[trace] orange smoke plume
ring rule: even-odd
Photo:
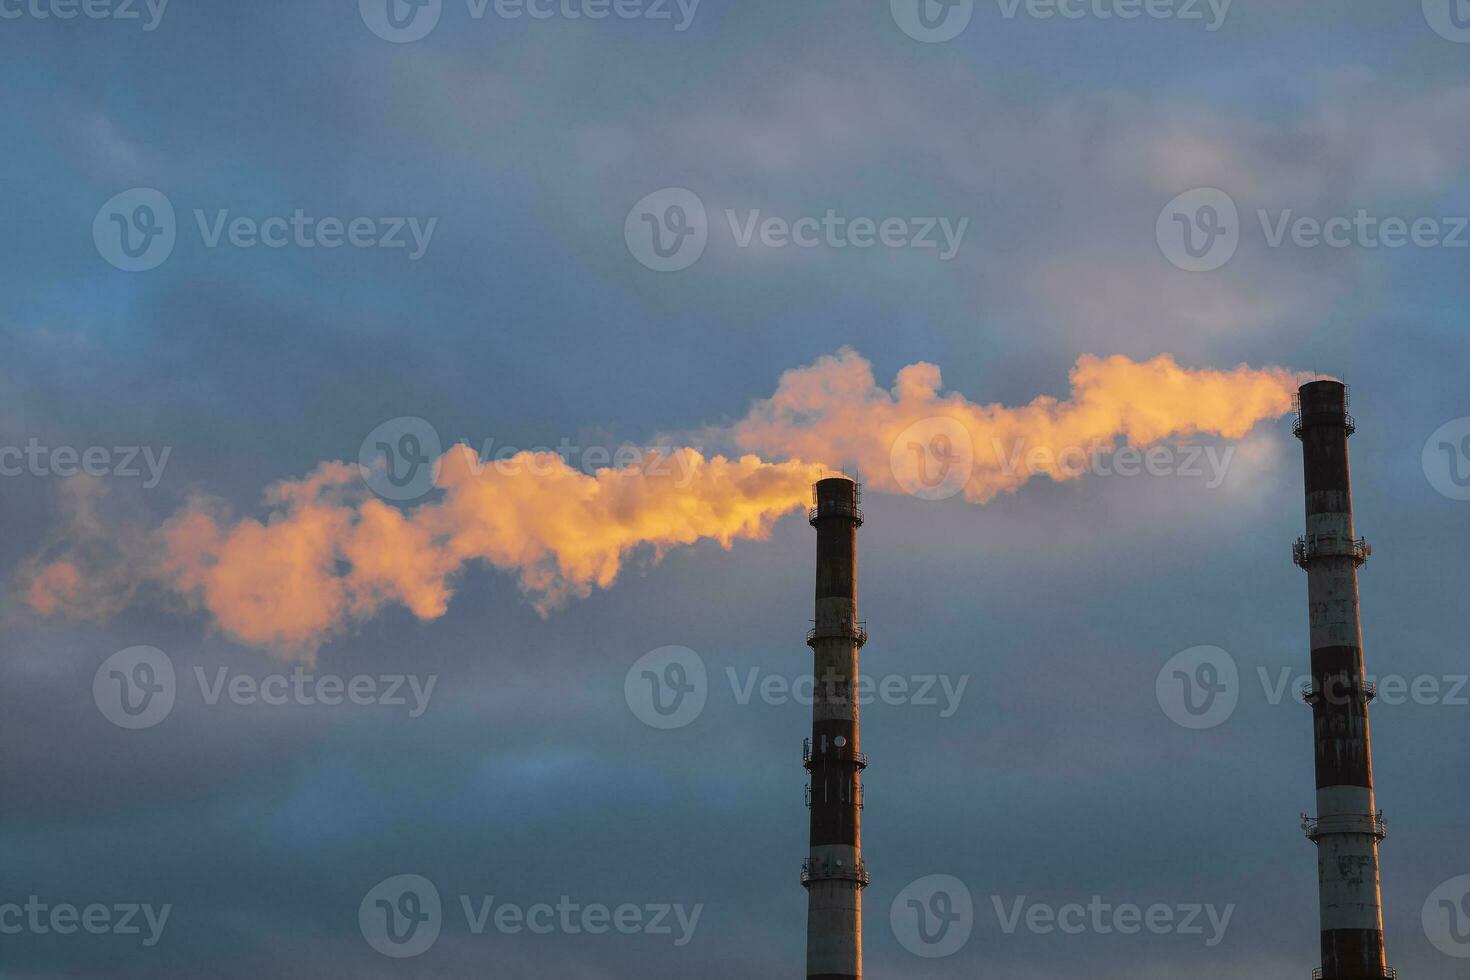
[[[217,626],[236,640],[293,658],[309,659],[322,642],[348,623],[375,615],[385,603],[399,603],[424,620],[443,616],[453,592],[452,578],[471,560],[518,573],[521,588],[543,614],[571,597],[612,585],[629,553],[648,545],[657,553],[709,537],[728,548],[736,539],[765,537],[779,516],[806,503],[822,467],[797,462],[767,463],[751,455],[733,460],[681,448],[665,459],[646,458],[636,465],[583,474],[552,453],[524,453],[487,465],[466,445],[451,448],[439,461],[437,484],[445,492],[439,500],[404,511],[369,496],[358,466],[326,462],[305,479],[277,484],[265,493],[272,513],[264,520],[229,520],[213,501],[195,500],[157,531],[159,557],[146,567],[146,576],[202,605]],[[34,566],[25,599],[32,610],[43,615],[63,613],[82,576],[70,555]]]
[[[1065,402],[1044,395],[1021,407],[976,404],[955,393],[943,394],[939,367],[921,362],[902,368],[891,391],[877,387],[869,362],[846,348],[810,366],[785,372],[773,397],[758,403],[732,433],[742,449],[776,455],[857,462],[868,489],[924,495],[945,485],[974,503],[984,503],[1000,492],[1012,492],[1037,474],[1064,481],[1084,475],[1080,459],[1098,447],[1113,448],[1120,439],[1137,448],[1202,434],[1240,440],[1262,420],[1277,418],[1291,410],[1298,376],[1284,369],[1188,370],[1166,354],[1141,363],[1121,356],[1080,358],[1070,375],[1072,394]]]
[[[310,659],[324,640],[395,602],[425,620],[445,614],[458,573],[473,560],[515,573],[523,591],[543,614],[565,601],[611,585],[632,553],[647,549],[656,558],[671,548],[710,538],[728,548],[737,539],[763,539],[781,516],[808,503],[811,484],[828,469],[817,460],[857,462],[870,488],[894,492],[934,486],[930,453],[941,435],[946,461],[966,464],[943,477],[977,504],[1040,475],[1071,479],[1065,449],[1126,441],[1137,447],[1200,433],[1238,440],[1259,422],[1289,411],[1295,377],[1281,369],[1186,370],[1165,355],[1140,364],[1122,357],[1082,357],[1071,374],[1072,395],[1065,401],[1043,396],[1020,408],[973,404],[957,394],[942,394],[938,367],[920,363],[902,369],[892,390],[877,387],[869,363],[848,349],[782,376],[777,391],[731,429],[708,433],[752,453],[731,459],[686,448],[646,455],[638,464],[583,473],[554,453],[524,453],[489,464],[464,444],[453,447],[437,461],[438,498],[404,509],[372,497],[357,466],[329,461],[304,478],[269,487],[266,519],[231,519],[216,502],[195,499],[157,530],[102,532],[88,492],[69,495],[81,501],[68,545],[32,560],[23,571],[22,597],[36,614],[99,617],[127,604],[143,581],[197,603],[228,636],[287,658]]]

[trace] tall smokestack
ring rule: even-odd
[[[1318,846],[1322,979],[1327,980],[1381,980],[1393,976],[1386,967],[1382,921],[1378,847],[1386,832],[1374,796],[1368,706],[1377,691],[1365,678],[1357,573],[1372,551],[1354,532],[1347,442],[1356,425],[1348,412],[1348,388],[1338,381],[1322,380],[1300,386],[1295,430],[1303,445],[1307,535],[1296,542],[1293,559],[1308,573],[1312,684],[1304,694],[1313,711],[1318,816],[1302,820],[1308,836]]]
[[[856,529],[862,524],[859,485],[845,476],[818,480],[809,522],[817,529],[815,624],[806,638],[814,653],[814,691],[812,737],[804,744],[804,764],[811,776],[808,801],[811,809],[809,852],[800,877],[808,893],[807,977],[822,980],[853,980],[862,976],[861,895],[869,880],[862,858],[860,815],[862,804],[860,773],[868,764],[860,749],[857,698],[858,651],[866,641],[866,630],[857,617]]]

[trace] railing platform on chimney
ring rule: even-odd
[[[847,517],[853,519],[857,526],[861,526],[864,522],[864,515],[862,511],[857,505],[861,503],[862,489],[861,484],[854,483],[851,505],[844,502],[835,507],[830,507],[822,516]],[[812,492],[813,506],[808,509],[808,520],[814,527],[819,517],[819,504],[817,487],[813,483]]]
[[[1375,683],[1366,681],[1359,685],[1348,685],[1345,695],[1340,687],[1332,693],[1326,695],[1312,684],[1305,685],[1301,689],[1301,697],[1308,705],[1314,705],[1325,698],[1331,703],[1340,703],[1351,698],[1356,698],[1365,704],[1377,698],[1377,687]]]
[[[1349,557],[1353,559],[1355,566],[1362,566],[1372,554],[1372,548],[1363,537],[1347,540],[1339,537],[1326,535],[1306,535],[1298,538],[1293,545],[1293,562],[1305,570],[1318,558],[1339,557]]]
[[[1300,439],[1305,425],[1305,419],[1302,408],[1300,392],[1293,395],[1293,411],[1295,417],[1293,423],[1293,435]],[[1349,412],[1345,410],[1341,418],[1345,425],[1347,435],[1351,437],[1356,431],[1356,423],[1354,418]],[[1345,409],[1351,409],[1351,386],[1344,384]],[[1335,414],[1329,421],[1337,421]]]
[[[1303,812],[1301,825],[1305,835],[1315,843],[1322,836],[1333,834],[1369,834],[1381,841],[1388,835],[1382,810],[1374,814],[1347,814],[1325,817],[1311,817]]]
[[[810,524],[815,525],[820,516],[837,517],[849,517],[860,527],[864,522],[864,515],[861,509],[854,507],[841,507],[829,511],[825,514],[819,515],[819,508],[813,507],[808,509],[808,519]]]

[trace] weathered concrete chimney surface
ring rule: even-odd
[[[1339,381],[1319,380],[1300,386],[1296,432],[1303,444],[1307,534],[1294,546],[1294,560],[1308,572],[1312,688],[1303,693],[1313,712],[1318,816],[1304,818],[1304,829],[1318,847],[1322,980],[1383,980],[1388,977],[1383,936],[1378,850],[1385,828],[1374,795],[1368,705],[1377,692],[1366,680],[1359,610],[1358,571],[1372,551],[1355,533],[1347,443],[1356,426],[1348,411],[1348,388]]]
[[[845,980],[862,977],[862,891],[869,881],[861,850],[861,774],[867,760],[860,750],[858,705],[855,697],[859,650],[866,641],[866,630],[858,618],[856,532],[863,521],[858,484],[844,476],[817,481],[809,521],[817,530],[815,624],[806,638],[813,651],[815,683],[811,737],[804,748],[804,764],[809,772],[810,840],[801,879],[808,892],[807,977],[823,980]]]

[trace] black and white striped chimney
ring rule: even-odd
[[[856,530],[862,523],[859,485],[844,476],[817,481],[809,521],[817,530],[815,624],[806,637],[814,656],[814,691],[812,733],[804,748],[804,764],[809,773],[810,841],[801,877],[808,894],[807,977],[819,980],[855,980],[862,976],[862,891],[869,879],[862,859],[860,814],[862,805],[861,772],[868,762],[860,750],[857,696],[858,652],[866,640],[866,630],[857,617],[857,585]]]
[[[1293,558],[1308,574],[1312,685],[1303,693],[1313,712],[1318,816],[1304,818],[1304,828],[1318,849],[1321,946],[1322,980],[1383,980],[1394,975],[1386,966],[1383,934],[1378,853],[1385,827],[1374,796],[1368,705],[1377,692],[1366,680],[1359,610],[1358,570],[1372,552],[1354,529],[1347,443],[1356,426],[1348,411],[1348,388],[1338,381],[1320,380],[1300,386],[1295,430],[1303,445],[1307,534],[1296,542]]]

